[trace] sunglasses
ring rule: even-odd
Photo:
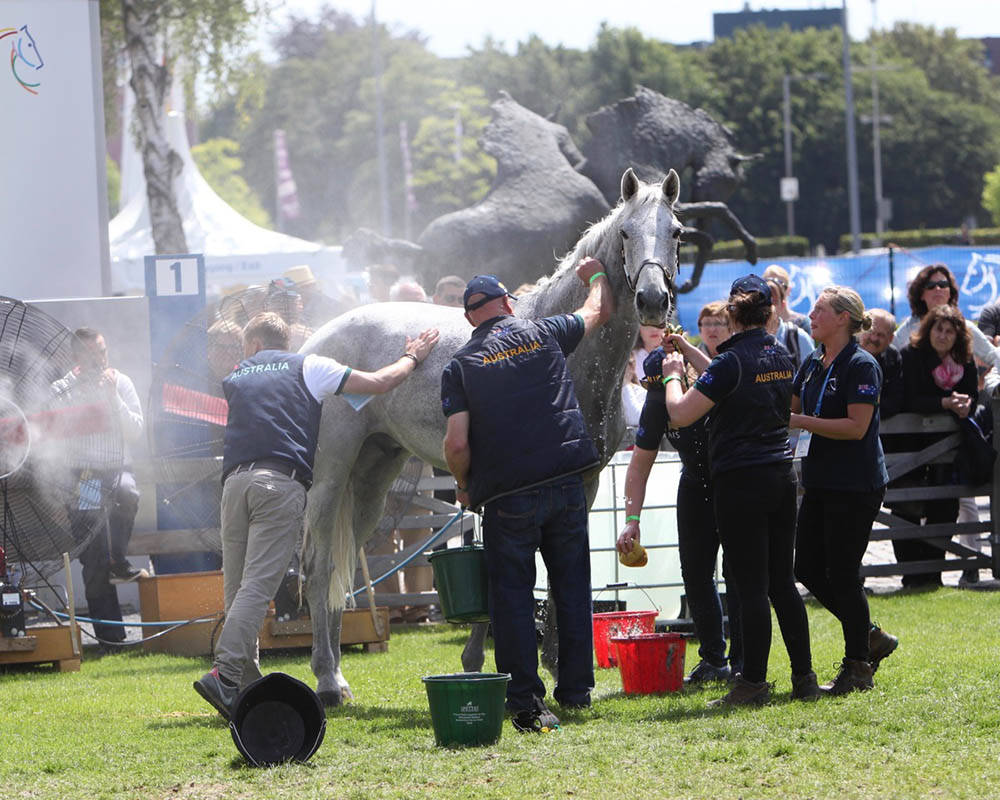
[[[945,279],[938,279],[940,280],[928,281],[925,285],[925,289],[946,288],[950,288],[950,282]]]

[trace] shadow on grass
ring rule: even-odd
[[[400,708],[385,706],[361,706],[351,703],[334,708],[326,708],[327,720],[345,718],[365,722],[392,723],[392,727],[403,729],[430,729],[432,725],[428,711],[406,708]]]

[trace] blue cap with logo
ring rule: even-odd
[[[463,300],[465,311],[475,310],[496,298],[506,296],[513,297],[502,282],[494,275],[476,275],[469,281],[465,290]],[[481,293],[485,296],[471,304],[468,298]]]
[[[731,284],[730,294],[758,292],[763,296],[762,304],[766,303],[768,305],[772,304],[772,296],[770,288],[765,280],[755,274],[750,274],[737,279]]]
[[[663,382],[662,367],[662,363],[665,356],[665,352],[663,346],[658,346],[647,355],[643,363],[643,376],[640,382],[643,387],[649,391],[664,392],[665,388]]]

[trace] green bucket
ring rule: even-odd
[[[426,687],[436,744],[445,747],[495,744],[500,739],[505,707],[506,684],[511,679],[508,673],[457,673],[443,675],[427,676],[422,679]]]
[[[485,553],[482,545],[471,545],[457,548],[446,549],[432,552],[429,557],[443,615],[448,622],[461,623],[488,622],[488,580]]]

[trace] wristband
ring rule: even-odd
[[[409,358],[414,361],[415,365],[419,366],[420,361],[413,353],[405,352],[401,358]]]
[[[639,522],[640,520],[640,516],[638,515],[630,515],[626,516],[626,522],[633,521]]]
[[[679,376],[673,375],[668,376],[664,376],[662,380],[663,385],[666,386],[667,383],[674,380],[680,381]]]
[[[592,284],[597,278],[602,276],[607,277],[605,272],[601,271],[596,273],[592,275],[588,282],[588,286]]]

